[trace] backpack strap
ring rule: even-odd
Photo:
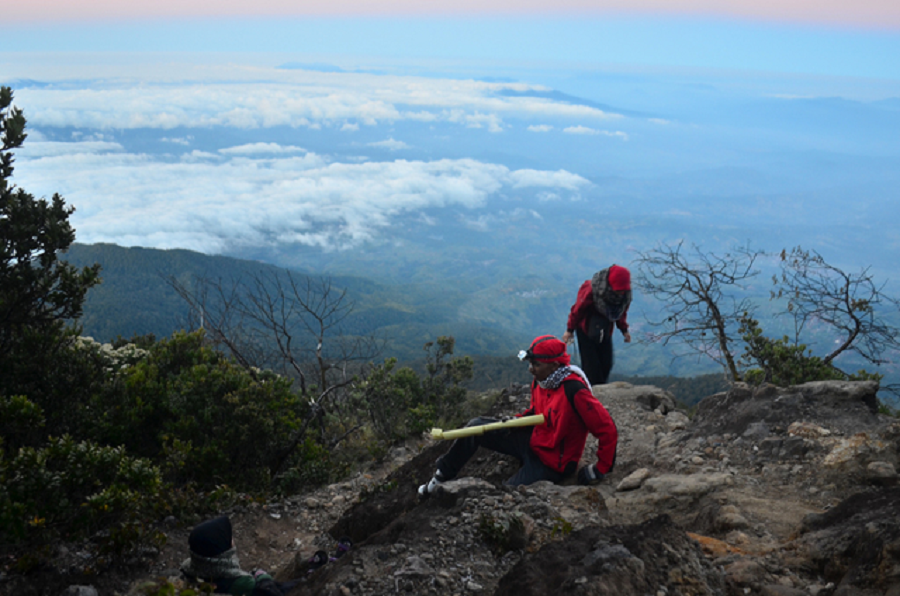
[[[583,388],[588,388],[581,379],[570,379],[568,380],[564,380],[562,384],[566,395],[572,408],[579,417],[580,418],[581,416],[576,407],[574,399],[577,392]]]

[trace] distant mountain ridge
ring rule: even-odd
[[[81,322],[84,334],[101,341],[151,333],[164,338],[188,323],[189,307],[166,280],[173,278],[188,286],[198,277],[220,280],[227,284],[236,279],[275,271],[280,268],[262,262],[208,255],[184,249],[159,250],[136,247],[126,248],[111,244],[74,244],[63,258],[79,267],[95,263],[100,263],[102,283],[88,293]],[[403,285],[382,284],[375,280],[349,276],[334,276],[330,279],[336,287],[345,289],[356,307],[348,323],[348,334],[375,334],[386,339],[385,356],[394,356],[403,362],[421,359],[423,344],[441,335],[456,336],[458,352],[468,354],[514,354],[529,338],[526,334],[505,329],[501,322],[494,324],[460,320],[454,306],[463,301],[464,291],[427,283]],[[324,275],[291,268],[294,273],[320,277]]]

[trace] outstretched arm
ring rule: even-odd
[[[610,472],[614,466],[618,437],[617,428],[612,418],[606,409],[588,389],[584,388],[576,393],[574,397],[575,406],[590,433],[598,439],[597,458],[596,469],[598,473],[604,475]]]

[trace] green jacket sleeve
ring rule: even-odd
[[[254,589],[258,580],[267,579],[272,579],[271,575],[263,573],[259,575],[255,578],[250,575],[242,576],[234,581],[228,593],[234,596],[250,596]]]

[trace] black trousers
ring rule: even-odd
[[[522,466],[515,475],[505,482],[509,485],[527,485],[542,480],[548,480],[557,484],[566,476],[544,464],[530,448],[530,439],[534,427],[520,427],[488,432],[484,434],[454,440],[448,452],[437,460],[437,467],[445,481],[456,477],[464,465],[475,453],[480,446],[518,459]],[[499,421],[489,417],[479,417],[469,421],[466,426],[476,426]]]
[[[606,330],[601,341],[592,340],[580,328],[576,328],[576,335],[581,361],[581,367],[585,372],[592,385],[606,384],[614,363],[612,332]]]

